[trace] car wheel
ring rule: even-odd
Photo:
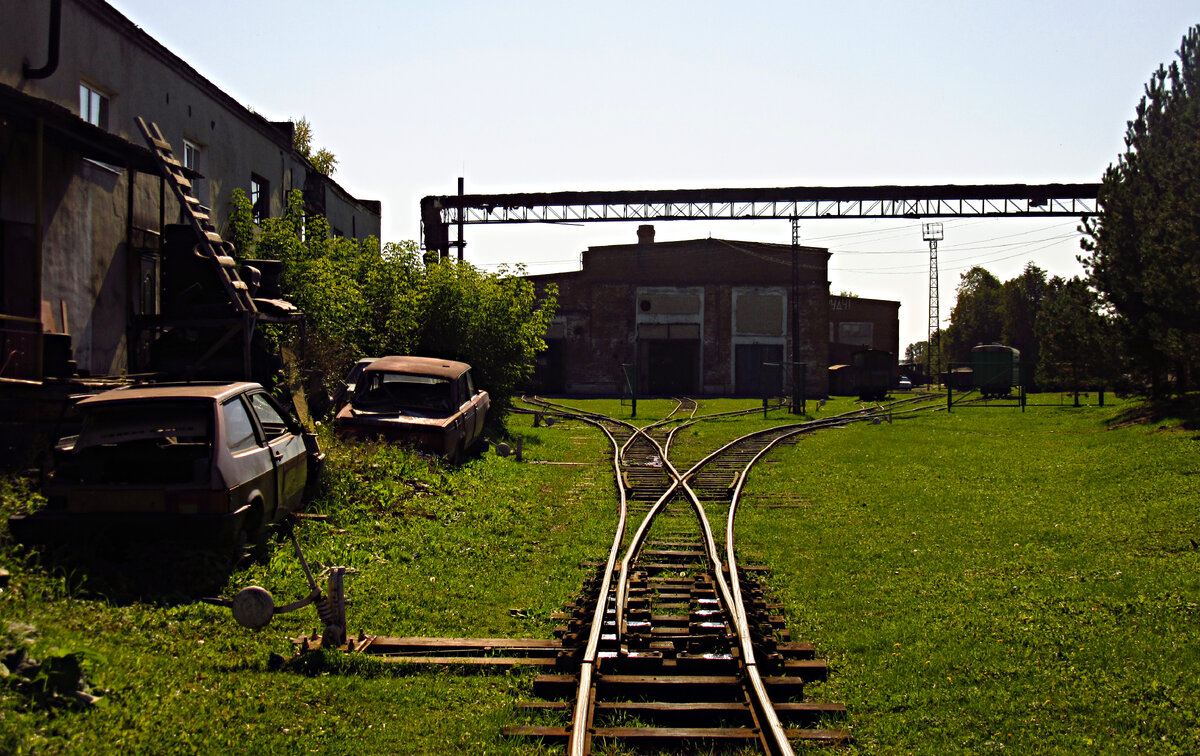
[[[234,546],[239,557],[251,556],[256,557],[264,544],[265,540],[265,531],[263,525],[263,505],[261,501],[255,501],[251,506],[236,534]]]

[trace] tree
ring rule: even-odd
[[[235,253],[243,259],[252,257],[251,253],[254,245],[254,225],[252,204],[243,189],[239,187],[235,187],[232,192],[226,237],[234,246]]]
[[[424,310],[419,339],[420,353],[468,361],[476,371],[478,383],[490,392],[497,411],[506,412],[519,388],[533,376],[537,353],[546,349],[544,337],[555,309],[557,290],[553,286],[540,301],[521,267],[488,274],[466,263],[446,259],[426,267],[421,292]]]
[[[1112,344],[1110,322],[1100,312],[1098,297],[1085,281],[1077,277],[1067,280],[1056,276],[1048,282],[1044,299],[1038,315],[1035,329],[1042,356],[1038,369],[1037,380],[1069,387],[1076,391],[1096,379],[1112,379],[1112,367],[1117,358],[1117,353]]]
[[[910,363],[924,365],[927,358],[928,348],[928,341],[920,341],[909,344],[905,350],[904,361]]]
[[[1035,332],[1036,320],[1047,290],[1046,272],[1030,261],[1021,275],[1003,283],[1001,290],[1001,343],[1019,349],[1022,369],[1029,378],[1034,378],[1039,360],[1039,341]]]
[[[1125,134],[1126,152],[1106,170],[1098,194],[1099,214],[1083,218],[1081,246],[1087,253],[1080,256],[1090,283],[1099,293],[1102,303],[1115,313],[1117,325],[1130,352],[1139,356],[1150,376],[1152,395],[1164,394],[1167,370],[1174,369],[1177,390],[1186,389],[1188,372],[1194,367],[1200,340],[1200,154],[1200,26],[1192,27],[1184,37],[1175,62],[1154,72]]]
[[[321,148],[314,152],[312,148],[313,132],[311,124],[303,117],[294,123],[294,133],[293,144],[295,149],[308,159],[316,170],[326,176],[332,176],[336,170],[336,166],[338,161],[334,154],[325,148]]]
[[[970,359],[970,349],[979,343],[993,343],[999,341],[1002,333],[1001,298],[1002,285],[998,279],[984,268],[976,266],[962,274],[956,292],[956,302],[951,312],[951,324],[939,340],[943,360],[950,362],[964,362]]]
[[[290,192],[284,215],[263,220],[258,238],[245,242],[249,255],[283,261],[282,285],[285,296],[307,314],[310,365],[305,366],[336,380],[360,357],[399,354],[418,354],[466,361],[473,366],[477,383],[492,395],[494,417],[502,417],[522,384],[532,376],[538,353],[546,348],[544,337],[556,307],[557,290],[552,288],[540,300],[520,268],[487,274],[466,263],[447,260],[426,265],[415,242],[381,245],[376,239],[356,240],[332,236],[327,221],[321,216],[304,216],[301,193]],[[244,194],[233,202],[249,204]]]

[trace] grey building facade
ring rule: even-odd
[[[157,124],[191,177],[197,195],[224,236],[233,191],[240,187],[254,202],[256,218],[281,214],[288,191],[302,189],[308,211],[324,214],[338,233],[359,238],[380,235],[381,204],[355,198],[330,178],[322,175],[293,147],[293,124],[272,122],[250,111],[102,0],[0,0],[4,24],[0,24],[0,329],[0,378],[40,379],[52,345],[69,343],[70,356],[83,374],[116,375],[140,369],[135,323],[162,312],[161,257],[165,226],[179,220],[179,206],[164,185],[135,122],[138,117]],[[45,340],[41,333],[65,335],[67,339]]]

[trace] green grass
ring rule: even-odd
[[[778,451],[750,480],[750,497],[738,521],[742,559],[772,565],[768,582],[785,606],[795,638],[814,641],[832,666],[829,682],[811,687],[813,697],[846,702],[858,753],[1044,752],[1185,753],[1200,751],[1200,549],[1200,479],[1194,434],[1171,421],[1114,427],[1108,422],[1129,405],[1100,409],[965,410],[822,432]],[[0,680],[0,753],[534,753],[553,749],[500,737],[500,727],[523,720],[513,702],[530,696],[532,673],[459,675],[326,655],[268,671],[270,654],[292,655],[291,639],[318,626],[311,608],[280,617],[260,632],[237,627],[228,611],[163,593],[119,602],[97,594],[85,568],[62,571],[15,544],[0,530],[0,565],[13,573],[0,595],[0,641],[14,622],[37,629],[30,652],[39,659],[82,650],[91,687],[107,691],[104,705],[84,711],[38,708]],[[297,531],[313,566],[346,565],[350,630],[387,635],[551,636],[550,613],[575,596],[587,572],[578,562],[601,559],[610,543],[614,508],[607,441],[576,420],[533,429],[531,416],[515,415],[509,428],[524,438],[525,464],[487,454],[453,470],[383,447],[345,447],[330,440],[327,489],[309,509],[330,519],[303,521]],[[247,584],[262,585],[282,604],[307,593],[302,573],[285,541],[258,563],[233,572],[221,592],[228,597]],[[689,459],[742,432],[793,419],[777,411],[706,423],[682,434],[680,452]],[[11,479],[0,484],[3,516],[28,506],[28,491]],[[639,401],[639,423],[664,415],[674,403]],[[614,401],[569,403],[627,417],[630,409]],[[702,403],[701,414],[756,405],[730,400]]]
[[[751,500],[739,522],[744,557],[773,565],[772,579],[799,636],[812,640],[831,661],[832,673],[820,695],[848,703],[858,750],[874,753],[1025,752],[1190,753],[1200,750],[1200,550],[1200,482],[1194,436],[1165,426],[1108,428],[1111,410],[963,410],[876,426],[862,425],[807,437],[751,478],[751,492],[797,495],[795,508],[755,509]]]

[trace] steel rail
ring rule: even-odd
[[[588,733],[591,724],[595,692],[594,677],[615,563],[623,541],[628,512],[626,490],[621,478],[620,460],[622,448],[608,429],[599,422],[581,417],[585,421],[600,427],[612,443],[614,476],[619,495],[619,511],[618,522],[603,573],[587,642],[580,664],[577,695],[572,720],[572,729],[568,751],[573,756],[583,756],[587,753],[590,740]]]
[[[752,707],[760,710],[760,730],[763,734],[764,745],[769,753],[783,755],[794,753],[784,728],[776,715],[758,667],[747,622],[735,549],[735,520],[742,489],[752,467],[780,442],[795,435],[813,430],[808,428],[800,428],[780,435],[768,442],[744,467],[738,476],[730,502],[725,534],[726,561],[734,604],[740,609],[740,620],[743,626],[739,628],[740,649],[753,695],[751,702]]]
[[[590,731],[594,710],[595,688],[593,680],[596,669],[603,626],[607,615],[607,606],[615,568],[615,559],[620,550],[627,521],[627,496],[621,476],[621,467],[627,449],[639,438],[644,438],[658,449],[665,465],[667,461],[665,451],[648,433],[646,429],[665,423],[682,405],[681,401],[664,421],[642,428],[611,418],[607,420],[632,428],[634,432],[624,445],[618,447],[613,437],[609,434],[614,446],[614,469],[621,502],[619,523],[603,574],[591,625],[589,640],[582,657],[571,730],[567,751],[572,756],[583,756],[590,752]],[[618,645],[625,631],[623,610],[627,596],[627,561],[623,559],[614,610],[614,620]],[[646,518],[634,540],[644,539],[645,525],[653,518]],[[669,490],[663,500],[670,495]]]
[[[731,626],[740,654],[740,661],[745,674],[746,695],[762,746],[767,753],[777,756],[791,756],[794,752],[787,737],[786,730],[777,715],[758,668],[744,602],[741,593],[733,544],[732,518],[727,527],[725,561],[717,548],[712,528],[700,499],[687,483],[688,479],[695,476],[701,468],[735,446],[743,443],[748,439],[774,434],[774,438],[745,466],[738,477],[739,483],[744,480],[747,469],[780,439],[805,431],[801,428],[790,428],[781,433],[779,427],[751,434],[735,439],[695,464],[681,478],[681,486],[686,492],[701,524],[706,554],[713,567],[713,572],[722,604],[726,608]],[[737,499],[730,504],[731,517]],[[727,568],[729,579],[724,576]]]
[[[657,447],[666,465],[665,453],[660,445],[643,429],[610,417],[584,411],[564,413],[599,427],[608,436],[613,447],[614,475],[620,498],[618,524],[601,579],[587,643],[580,662],[575,703],[567,751],[572,756],[584,756],[590,752],[590,731],[594,711],[595,689],[594,679],[599,655],[599,647],[608,610],[607,606],[614,576],[616,558],[621,548],[628,517],[627,496],[621,473],[621,467],[626,450],[641,436]],[[614,617],[618,643],[625,630],[622,608],[627,597],[627,582],[623,577],[627,575],[628,561],[623,559],[617,598],[614,604]],[[630,428],[633,432],[625,444],[618,444],[605,422]],[[644,539],[646,527],[653,518],[647,515],[635,538],[635,542]],[[673,485],[659,502],[664,502],[674,488]],[[668,420],[682,406],[681,402],[668,416]],[[548,406],[552,404],[539,399],[539,405]],[[661,425],[665,420],[652,425]]]
[[[618,613],[620,633],[623,637],[626,631],[623,616],[628,597],[629,568],[640,552],[650,525],[679,488],[683,489],[700,524],[705,558],[713,574],[721,604],[724,608],[739,648],[747,679],[747,697],[764,749],[769,753],[784,756],[794,753],[787,738],[786,731],[776,714],[756,665],[748,622],[739,587],[732,589],[724,574],[723,560],[716,544],[713,529],[704,507],[687,482],[705,464],[734,445],[748,438],[778,432],[778,428],[749,434],[733,441],[694,465],[685,473],[680,473],[663,452],[664,468],[670,473],[674,481],[645,516],[622,559],[614,609]],[[781,435],[791,435],[802,430],[793,430]]]
[[[618,647],[627,633],[626,608],[628,602],[630,568],[642,549],[651,524],[680,489],[684,490],[701,527],[704,557],[711,570],[734,637],[745,674],[744,689],[762,746],[767,753],[784,756],[794,753],[759,672],[742,593],[734,543],[734,524],[740,495],[751,467],[778,443],[794,435],[874,417],[887,410],[882,407],[861,408],[829,417],[762,430],[732,440],[681,473],[669,459],[668,450],[676,432],[700,420],[743,411],[696,417],[700,405],[696,404],[686,420],[671,418],[683,405],[682,401],[664,419],[640,428],[621,420],[591,412],[562,407],[557,410],[603,429],[614,448],[614,472],[620,493],[620,518],[603,574],[588,639],[581,662],[568,751],[573,756],[589,754],[595,699],[595,678],[601,640],[616,571],[616,561],[628,523],[628,501],[621,472],[626,452],[640,438],[658,450],[664,469],[673,480],[646,513],[620,559],[613,610]],[[739,444],[766,436],[771,437],[737,475],[726,526],[724,560],[716,544],[714,532],[702,502],[688,483],[705,466]],[[649,431],[671,422],[682,422],[668,433],[664,446],[652,437]],[[620,445],[605,423],[631,429],[631,437]],[[539,406],[550,407],[555,404],[537,399]],[[916,397],[893,403],[902,404],[922,399]]]
[[[734,521],[741,490],[751,467],[778,443],[789,437],[821,428],[849,423],[857,418],[864,419],[878,413],[875,408],[847,412],[831,418],[774,428],[745,435],[728,443],[698,462],[679,478],[680,487],[686,492],[701,523],[707,557],[712,566],[721,601],[729,615],[745,675],[747,699],[765,751],[776,756],[792,756],[794,752],[785,729],[776,712],[758,668],[740,584],[734,545]],[[751,439],[756,440],[764,436],[774,436],[744,466],[738,476],[727,520],[725,557],[724,564],[716,546],[711,526],[699,498],[687,483],[702,468],[734,447]],[[728,582],[725,577],[726,569],[729,575]],[[679,475],[671,466],[673,474]]]

